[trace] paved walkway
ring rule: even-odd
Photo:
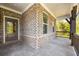
[[[38,49],[35,49],[31,47],[26,45],[27,44],[22,43],[24,44],[20,43],[18,44],[14,44],[10,46],[5,47],[0,49],[0,55],[4,55],[15,56],[75,56],[76,55],[73,47],[71,46],[70,45],[71,42],[69,42],[71,41],[65,38],[57,38],[55,39],[54,39],[50,42],[43,46]]]

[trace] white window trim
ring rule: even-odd
[[[12,17],[10,16],[5,16],[4,14],[3,19],[3,44],[7,43],[6,42],[5,33],[5,18],[7,18],[5,17],[14,19],[18,20],[18,40],[20,40],[20,25],[19,18]]]
[[[47,23],[43,23],[43,24],[48,25]]]

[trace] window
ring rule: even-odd
[[[48,18],[46,14],[44,12],[43,15],[43,22],[47,24],[47,20]]]
[[[44,12],[43,14],[43,34],[46,34],[47,32],[47,27],[48,23],[47,25],[48,17]]]
[[[13,23],[11,22],[7,22],[7,34],[13,34]]]
[[[44,34],[47,33],[47,25],[43,24],[43,32]]]
[[[53,33],[54,31],[54,26],[53,28]]]

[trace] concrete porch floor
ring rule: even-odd
[[[29,46],[25,43],[20,43],[9,45],[11,46],[0,47],[0,55],[5,56],[3,55],[10,56],[76,56],[76,54],[74,48],[71,46],[70,45],[71,41],[65,38],[58,38],[54,39],[50,42],[49,42],[43,46],[38,49],[35,49]]]

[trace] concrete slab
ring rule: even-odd
[[[13,56],[76,56],[75,50],[74,50],[73,46],[70,46],[71,41],[69,39],[65,38],[56,38],[47,43],[43,46],[37,49],[35,49],[29,46],[25,43],[23,43],[13,44],[13,45],[0,48],[0,55]]]

